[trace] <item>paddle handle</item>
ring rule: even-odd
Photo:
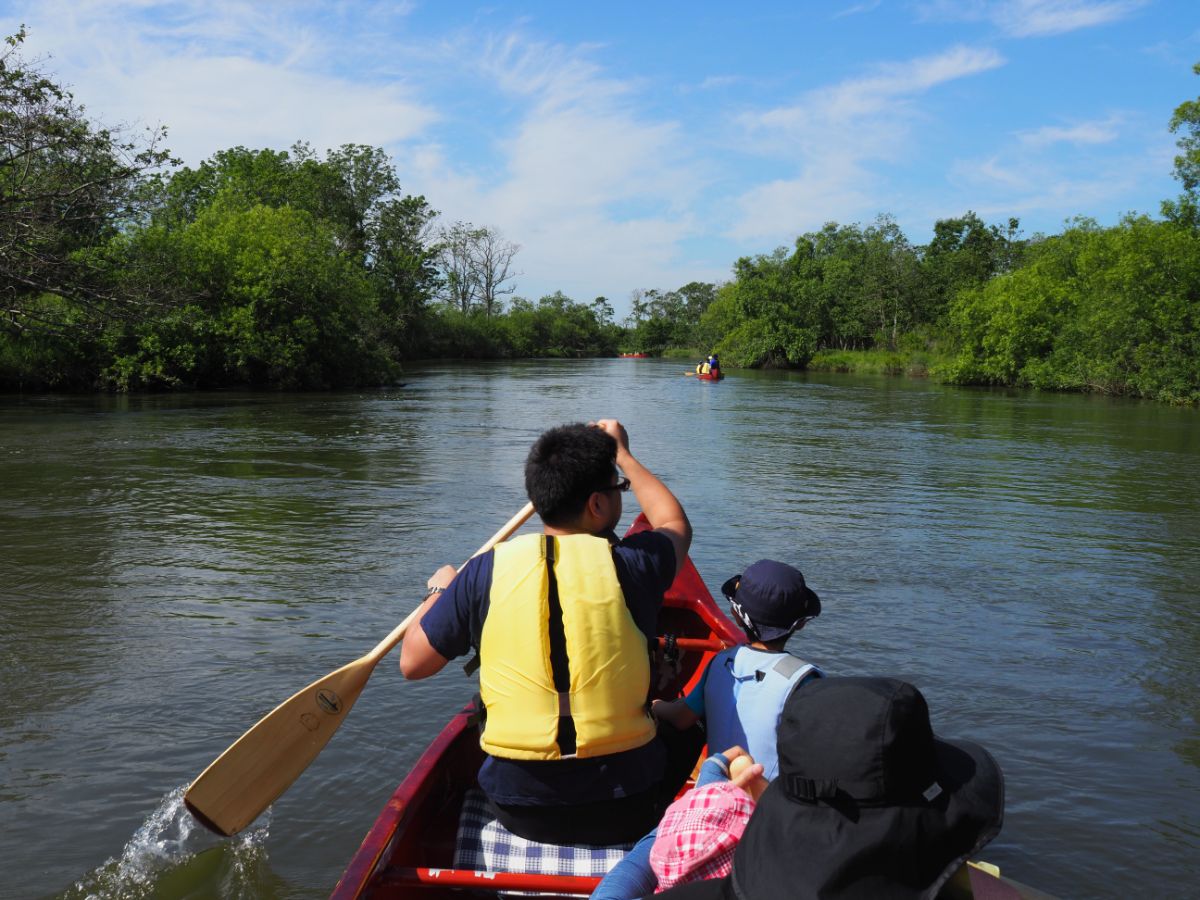
[[[419,613],[421,606],[419,603],[403,621],[364,657],[372,666],[381,659],[402,640],[408,629]],[[506,540],[515,532],[532,516],[534,509],[532,502],[528,503],[507,522],[472,555],[472,559],[490,550],[497,544]],[[467,563],[465,562],[457,570],[461,572]]]

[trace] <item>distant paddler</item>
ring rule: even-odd
[[[695,368],[695,375],[708,380],[719,380],[722,376],[720,370],[720,362],[717,354],[713,351],[708,358],[700,362]]]

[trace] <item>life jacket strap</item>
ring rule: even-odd
[[[576,752],[577,733],[570,708],[570,688],[571,680],[562,607],[555,570],[554,539],[552,535],[546,535],[546,561],[548,576],[548,600],[549,612],[548,621],[551,671],[555,689],[558,693],[559,707],[556,742],[561,756],[573,756]]]

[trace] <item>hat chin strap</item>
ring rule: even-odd
[[[753,641],[762,641],[761,636],[758,628],[744,611],[738,602],[734,598],[729,598],[730,605],[741,625]]]

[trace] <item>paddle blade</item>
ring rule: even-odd
[[[368,655],[345,666],[311,684],[279,705],[244,734],[195,779],[185,793],[184,800],[189,811],[209,829],[226,836],[236,834],[252,822],[290,786],[320,752],[340,725],[363,689],[377,661]]]

